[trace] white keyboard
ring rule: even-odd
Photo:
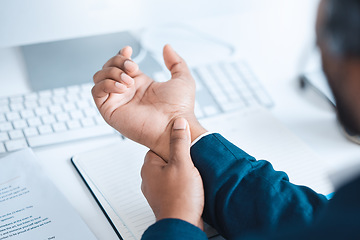
[[[91,94],[91,89],[94,84],[83,84],[69,87],[43,91],[17,96],[4,98],[0,98],[0,153],[15,151],[27,147],[38,147],[81,139],[109,134],[113,134],[114,130],[108,126],[98,112],[92,99]]]
[[[27,147],[39,147],[116,133],[103,119],[97,110],[91,95],[92,83],[86,84],[31,93],[23,95],[0,98],[0,154],[15,151]],[[197,85],[195,111],[198,118],[208,117],[222,113],[241,109],[255,104],[259,104],[268,107],[272,106],[272,100],[246,64],[242,62],[222,62],[191,69]],[[168,80],[163,73],[159,73],[155,76],[156,80],[161,81]]]
[[[264,107],[269,108],[273,106],[273,101],[261,83],[254,74],[249,67],[244,61],[233,61],[229,62],[218,62],[211,64],[196,67],[191,69],[192,74],[196,82],[196,90],[195,113],[198,119],[213,116],[219,114],[243,109],[244,108],[255,105],[260,105]],[[168,80],[168,76],[161,72],[154,76],[156,80],[161,82]]]

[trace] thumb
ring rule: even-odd
[[[183,118],[179,118],[175,119],[171,133],[170,140],[170,159],[169,163],[172,164],[180,164],[185,163],[190,160],[191,162],[190,151],[191,139],[189,126],[187,120]]]
[[[190,72],[184,60],[175,52],[171,46],[167,44],[167,45],[164,46],[163,53],[164,60],[165,64],[171,73],[172,77],[173,78],[177,78],[186,77],[184,78],[191,76]]]

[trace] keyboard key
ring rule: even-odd
[[[27,128],[23,130],[25,136],[28,137],[37,136],[39,134],[36,128],[32,127],[31,128]]]
[[[61,106],[55,105],[51,106],[49,108],[51,114],[55,114],[61,112],[62,112],[62,110]]]
[[[101,136],[105,135],[114,134],[114,130],[109,126],[105,126],[97,126],[89,128],[82,128],[74,130],[49,134],[45,135],[41,135],[33,137],[29,137],[28,140],[29,146],[32,147],[46,146],[52,144],[60,143],[77,140],[90,138],[91,137]]]
[[[71,120],[66,122],[68,128],[70,129],[74,129],[81,128],[80,122],[77,120]]]
[[[0,132],[3,132],[13,130],[13,127],[11,123],[9,122],[2,122],[4,123],[0,123]]]
[[[42,107],[35,109],[35,112],[36,116],[42,116],[50,114],[48,113],[50,112],[46,109],[48,108]]]
[[[79,110],[80,109],[84,109],[90,107],[91,107],[91,106],[88,101],[82,100],[83,101],[78,101],[76,104]]]
[[[95,121],[91,118],[84,118],[86,119],[81,119],[81,123],[84,127],[88,127],[93,126],[95,125]]]
[[[3,113],[0,113],[0,122],[5,122],[6,120],[6,119]]]
[[[77,110],[75,111],[70,112],[70,115],[72,119],[80,119],[84,118],[84,114],[81,112],[83,111]]]
[[[105,121],[102,116],[95,116],[94,118],[96,123],[99,125],[108,125]]]
[[[66,101],[64,97],[62,96],[57,96],[53,97],[53,100],[54,104],[58,104],[58,105],[66,103]]]
[[[98,114],[97,110],[94,109],[96,108],[88,108],[84,109],[84,112],[86,117],[90,117],[97,116]]]
[[[41,117],[43,123],[46,124],[51,124],[56,122],[56,120],[54,116],[52,115],[46,115]]]
[[[32,127],[40,126],[42,124],[40,118],[36,117],[34,118],[29,118],[27,121],[29,126]]]
[[[19,139],[17,140],[12,140],[5,142],[5,144],[7,151],[13,151],[25,148],[28,146],[26,141],[24,140],[26,139]]]
[[[23,103],[13,103],[9,105],[11,106],[10,107],[12,111],[16,111],[23,110],[24,108],[24,107]]]
[[[68,113],[61,112],[61,113],[56,114],[56,118],[58,122],[64,122],[70,120],[70,118],[68,114]]]
[[[8,102],[8,98],[0,98],[0,105],[8,105],[9,101]]]
[[[38,104],[36,101],[27,101],[29,102],[25,102],[25,105],[26,109],[34,109],[40,106]]]
[[[7,133],[5,132],[0,132],[0,142],[2,142],[10,139],[9,138],[9,137]]]
[[[14,131],[9,131],[8,133],[10,137],[10,139],[15,139],[24,138],[23,132],[20,130],[12,130]]]
[[[194,111],[195,115],[197,118],[201,118],[204,117],[204,114],[200,107],[201,106],[197,103],[199,102],[195,102],[195,106]]]
[[[68,92],[71,93],[78,93],[80,90],[80,86],[78,85],[73,85],[75,86],[71,86],[67,87]]]
[[[52,105],[52,100],[49,98],[40,98],[38,101],[40,106],[42,107],[46,107]]]
[[[25,120],[16,120],[18,121],[14,121],[13,124],[14,128],[17,129],[22,129],[28,127],[28,126]]]
[[[34,112],[31,110],[22,110],[24,111],[20,111],[20,114],[23,119],[31,118],[35,116]]]
[[[80,98],[78,94],[72,93],[70,95],[69,93],[66,97],[66,100],[69,102],[75,102],[80,101]]]
[[[38,129],[39,133],[42,135],[52,133],[53,131],[50,125],[41,125],[43,126],[39,126]]]
[[[1,106],[0,107],[0,113],[5,113],[10,111],[9,107],[6,105],[5,106],[3,105]]]
[[[8,121],[11,121],[20,119],[20,116],[18,112],[9,112],[5,114]]]
[[[75,104],[73,103],[67,103],[63,104],[63,106],[64,110],[68,112],[69,111],[75,110],[76,108]]]
[[[53,90],[54,95],[57,96],[62,96],[66,94],[66,89],[64,88],[57,88]]]
[[[0,153],[5,153],[6,151],[4,144],[0,142]]]
[[[61,122],[59,123],[55,123],[52,125],[55,132],[59,132],[66,131],[67,129],[66,125],[64,124],[66,123]]]
[[[90,93],[94,85],[94,83],[90,82],[92,83],[86,83],[81,85],[81,90],[84,92]]]
[[[273,104],[273,103],[271,99],[267,93],[262,89],[258,89],[257,91],[256,89],[256,95],[260,101],[261,104],[267,107],[271,107]]]

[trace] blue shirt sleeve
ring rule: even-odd
[[[207,240],[206,234],[199,228],[185,221],[178,219],[164,219],[157,222],[148,228],[142,236],[142,240],[170,240],[168,239],[175,240]]]
[[[290,183],[287,175],[283,172],[275,171],[270,163],[266,161],[258,161],[248,154],[228,141],[219,134],[213,134],[205,137],[198,141],[191,149],[191,155],[194,163],[201,175],[204,183],[205,197],[205,206],[203,216],[205,221],[214,227],[221,234],[226,238],[237,238],[250,231],[265,230],[276,230],[279,226],[291,223],[295,223],[307,225],[312,222],[316,214],[327,202],[326,197],[315,192],[307,187],[299,186]]]

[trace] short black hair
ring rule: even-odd
[[[324,13],[325,11],[325,17],[323,26],[321,26],[321,36],[320,36],[334,54],[339,55],[343,57],[353,57],[360,58],[360,0],[327,0],[325,6]]]

